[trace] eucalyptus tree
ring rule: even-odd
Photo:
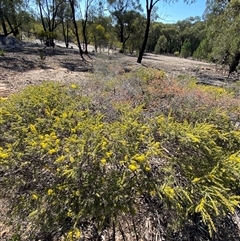
[[[166,37],[167,41],[166,52],[172,54],[175,52],[179,52],[181,48],[181,42],[179,34],[179,31],[176,25],[177,24],[165,24],[163,29],[162,30],[163,35]]]
[[[154,52],[158,54],[165,53],[167,48],[167,38],[163,35],[161,35],[158,39],[157,44],[155,46]]]
[[[74,27],[73,28],[73,32],[76,37],[80,55],[82,59],[84,59],[83,55],[83,51],[81,45],[81,43],[79,35],[79,28],[77,22],[76,16],[77,2],[76,0],[68,0],[68,2],[69,2],[72,15],[72,22]]]
[[[22,23],[21,19],[19,19],[19,13],[21,13],[25,8],[25,1],[23,0],[0,0],[0,22],[2,30],[3,35],[6,36],[10,34],[12,34],[16,37],[19,33],[19,28]]]
[[[29,38],[33,33],[35,28],[38,23],[37,19],[35,18],[33,12],[32,14],[31,9],[27,9],[26,11],[22,11],[17,15],[18,17],[19,22],[20,20],[21,25],[19,26],[20,36],[21,37],[27,36]]]
[[[46,37],[45,35],[47,41],[50,46],[54,46],[54,31],[57,27],[57,26],[61,24],[61,22],[59,18],[58,19],[58,14],[62,5],[63,4],[67,1],[65,0],[36,0],[36,2],[38,6],[41,20],[44,31],[46,35]]]
[[[94,46],[95,51],[98,52],[98,50],[102,51],[102,48],[107,48],[109,52],[109,50],[114,48],[118,45],[116,35],[113,29],[114,29],[111,23],[112,19],[111,20],[111,16],[105,16],[101,14],[100,15],[96,14],[93,18],[89,24],[88,32],[90,41]]]
[[[101,52],[103,48],[107,45],[108,40],[108,36],[106,32],[106,30],[103,25],[95,23],[91,25],[92,39],[93,44],[94,42],[94,48],[95,52],[98,52],[98,48],[100,51]]]
[[[134,19],[130,19],[136,17],[136,13],[137,11],[141,11],[141,6],[139,2],[139,0],[136,1],[132,0],[107,0],[109,12],[110,12],[115,26],[115,30],[119,40],[122,44],[122,50],[124,53],[124,47],[131,34],[133,30],[133,25]]]
[[[142,25],[138,25],[141,23],[142,24],[141,18],[141,14],[139,12],[132,10],[131,11],[127,11],[123,14],[124,26],[123,31],[121,31],[122,36],[117,35],[120,37],[122,45],[122,51],[125,52],[127,43],[129,48],[130,46],[131,50],[131,52],[135,50],[135,46],[133,44],[131,45],[131,43],[128,43],[131,37],[132,37],[131,42],[134,42],[139,43],[138,39],[140,38],[141,39],[142,37],[138,30],[140,30]]]
[[[132,20],[131,19],[132,23],[131,29],[132,27],[132,31],[129,35],[129,37],[125,43],[126,50],[131,54],[135,53],[133,52],[138,52],[141,46],[141,41],[143,38],[144,29],[145,19],[143,15],[137,12],[135,12],[136,17]]]
[[[180,21],[177,22],[176,25],[178,29],[179,33],[179,38],[181,42],[181,48],[182,46],[185,50],[187,45],[188,48],[188,51],[189,55],[192,55],[197,48],[204,37],[206,28],[206,26],[204,22],[199,16],[195,17],[190,17],[184,20]],[[183,46],[184,44],[184,48]]]
[[[82,31],[84,43],[85,49],[84,51],[87,55],[88,51],[88,43],[89,41],[87,28],[89,20],[89,19],[93,13],[94,11],[94,9],[97,3],[95,0],[85,0],[83,5],[81,9],[81,13],[82,17],[81,21],[82,27]]]
[[[162,0],[146,0],[145,3],[146,18],[146,22],[144,34],[144,38],[142,43],[142,47],[141,47],[137,61],[139,63],[143,62],[142,61],[143,55],[145,51],[147,44],[150,28],[152,17],[152,16],[155,12],[156,7],[157,3],[161,1]],[[188,3],[192,3],[196,0],[184,0],[184,2]],[[176,2],[173,0],[171,1],[166,1],[169,2]]]
[[[207,24],[206,34],[199,47],[196,52],[196,55],[201,58],[206,58],[220,64],[225,64],[229,66],[229,73],[230,73],[236,70],[240,60],[240,13],[240,0],[221,0],[208,0],[206,9],[205,14],[205,20]]]
[[[70,39],[69,34],[71,26],[72,18],[72,14],[69,3],[68,2],[64,2],[60,7],[57,16],[58,18],[61,23],[63,38],[67,49],[69,47],[69,43]]]

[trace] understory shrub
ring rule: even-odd
[[[11,215],[19,225],[25,221],[31,223],[31,228],[22,227],[18,233],[28,231],[20,237],[26,236],[28,240],[59,234],[65,236],[66,240],[79,239],[81,224],[86,220],[94,220],[95,227],[101,230],[109,225],[124,213],[135,214],[138,196],[147,191],[147,183],[146,174],[150,169],[149,159],[159,152],[159,144],[153,140],[148,126],[140,119],[140,108],[130,110],[120,106],[115,109],[119,116],[117,121],[109,123],[103,121],[103,115],[92,110],[89,102],[74,85],[69,87],[51,83],[28,88],[23,92],[1,103],[1,142],[1,169],[4,173],[3,181],[5,186],[6,194],[11,206]]]
[[[0,174],[1,193],[9,202],[9,223],[13,228],[12,240],[50,240],[54,237],[61,237],[65,240],[98,240],[103,237],[107,240],[149,240],[165,238],[167,240],[190,240],[193,235],[198,235],[198,240],[215,240],[214,237],[221,232],[222,223],[225,218],[234,213],[239,204],[240,170],[240,130],[236,129],[229,114],[235,113],[237,106],[220,108],[211,98],[208,103],[211,108],[199,104],[193,117],[189,116],[197,97],[193,93],[200,93],[207,100],[209,91],[220,94],[213,97],[216,102],[225,97],[232,101],[231,94],[188,84],[184,87],[182,83],[174,82],[169,87],[163,73],[155,70],[146,71],[142,70],[136,75],[126,74],[121,82],[103,89],[103,96],[90,94],[75,84],[63,84],[47,82],[37,86],[30,86],[21,92],[0,101]],[[120,90],[126,87],[124,80],[135,81],[134,101],[130,98],[123,98],[111,89]],[[181,107],[186,105],[186,111],[179,117],[179,110],[173,105],[175,100],[179,100]],[[227,235],[229,240],[236,238],[236,224]],[[106,115],[109,109],[114,118]]]

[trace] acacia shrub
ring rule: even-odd
[[[10,216],[15,227],[19,227],[15,234],[24,239],[30,240],[37,239],[44,239],[56,235],[64,235],[66,240],[77,240],[80,236],[82,222],[94,220],[94,225],[97,230],[103,230],[124,213],[135,214],[138,196],[146,191],[148,184],[146,173],[150,171],[149,161],[151,157],[159,153],[159,143],[154,141],[150,132],[150,128],[143,120],[140,114],[141,108],[130,109],[121,105],[115,107],[118,120],[105,123],[103,115],[92,108],[90,100],[82,95],[81,89],[74,85],[67,86],[54,83],[45,83],[38,86],[32,86],[6,100],[1,102],[1,131],[0,168],[4,175],[2,179],[4,193],[10,204]],[[31,227],[24,227],[23,223],[28,223]]]
[[[226,216],[229,212],[234,213],[235,208],[239,205],[240,199],[238,190],[240,182],[239,183],[240,154],[239,150],[240,142],[240,130],[229,130],[227,122],[231,122],[223,119],[224,125],[220,126],[204,122],[198,123],[180,122],[170,115],[168,116],[160,115],[155,118],[152,124],[155,135],[155,140],[160,142],[163,154],[165,160],[164,165],[160,163],[155,165],[155,169],[151,168],[159,175],[154,174],[153,182],[156,182],[156,195],[160,196],[160,200],[168,201],[166,203],[174,214],[168,216],[173,218],[167,222],[170,226],[176,231],[184,227],[190,220],[196,231],[202,230],[204,235],[210,240],[215,231],[217,233],[217,218]],[[164,181],[161,179],[165,177]]]
[[[33,86],[0,102],[0,129],[2,134],[0,138],[0,172],[5,174],[1,178],[2,191],[9,201],[10,207],[10,216],[16,227],[16,234],[24,240],[45,239],[50,236],[62,235],[67,240],[78,240],[86,237],[84,224],[95,226],[91,238],[97,238],[107,230],[110,235],[109,239],[117,239],[116,232],[121,233],[119,240],[138,240],[147,234],[152,235],[152,230],[156,231],[155,238],[161,236],[174,240],[174,234],[185,235],[183,231],[187,224],[194,227],[195,231],[204,230],[205,240],[210,240],[218,230],[218,219],[226,216],[228,212],[232,213],[239,204],[239,158],[240,132],[232,123],[231,114],[236,116],[238,105],[231,99],[232,94],[221,89],[199,86],[191,82],[184,85],[182,81],[166,79],[162,71],[141,69],[136,76],[130,73],[123,76],[114,85],[114,81],[106,82],[102,93],[93,94],[74,84],[44,83],[38,86]],[[197,89],[197,100],[205,99],[194,108],[194,93]],[[224,98],[230,101],[221,108],[219,103],[223,103]],[[178,108],[187,107],[181,116]],[[179,99],[179,107],[173,104]],[[109,116],[109,107],[114,117]],[[139,88],[129,90],[132,85]],[[126,234],[126,222],[128,231],[131,235]],[[119,91],[114,94],[113,88]],[[146,226],[150,219],[151,225]],[[125,94],[121,95],[123,89]]]
[[[222,87],[208,86],[197,84],[195,79],[191,78],[177,79],[165,78],[164,72],[148,68],[143,68],[134,73],[130,73],[123,76],[119,79],[116,87],[117,93],[113,95],[114,100],[130,103],[133,107],[142,103],[144,110],[144,115],[148,117],[153,115],[153,119],[160,114],[159,118],[163,120],[164,126],[160,125],[159,131],[153,129],[152,133],[160,133],[155,140],[160,142],[161,146],[165,151],[165,158],[158,156],[157,160],[151,162],[151,172],[158,169],[157,173],[149,174],[149,176],[154,176],[152,183],[158,182],[156,186],[161,187],[162,192],[158,192],[160,207],[162,204],[162,200],[167,200],[168,196],[172,197],[171,210],[174,206],[176,210],[175,215],[166,211],[169,215],[174,217],[172,221],[179,224],[178,228],[189,220],[194,223],[191,219],[195,214],[199,215],[201,222],[204,222],[205,227],[197,227],[212,234],[218,230],[218,217],[224,217],[228,210],[233,211],[239,201],[237,189],[239,179],[238,174],[239,167],[238,162],[239,140],[239,130],[236,125],[239,120],[239,96],[231,89]],[[196,184],[192,185],[191,179],[202,176],[201,180],[206,181],[207,186]],[[202,213],[197,210],[201,200],[206,203]],[[179,214],[181,207],[185,207],[183,216]],[[176,222],[176,217],[184,217],[182,221]],[[176,197],[187,197],[180,200],[174,199],[174,193]],[[228,163],[228,158],[232,158],[233,164]],[[213,178],[213,180],[208,180],[208,175]],[[163,195],[166,191],[170,191],[167,195]],[[125,94],[118,96],[117,92]],[[182,206],[176,206],[182,202]],[[172,186],[166,185],[171,182]],[[119,91],[122,87],[124,91]],[[174,188],[179,185],[179,189]],[[181,141],[186,138],[185,142]],[[165,173],[164,170],[170,171]],[[220,165],[222,169],[218,169]],[[231,197],[229,202],[228,197]],[[220,194],[217,192],[221,190]]]

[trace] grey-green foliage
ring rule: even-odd
[[[186,40],[185,40],[181,48],[181,52],[180,53],[181,57],[187,58],[187,57],[191,56],[191,45],[190,41]]]
[[[161,53],[163,52],[172,54],[175,52],[180,52],[181,48],[185,41],[190,43],[189,50],[190,48],[190,55],[192,55],[199,45],[205,35],[206,23],[199,17],[190,17],[186,19],[173,24],[154,23],[151,28],[149,34],[146,50],[152,52]],[[164,40],[164,36],[168,40],[166,41]],[[185,46],[182,47],[185,48]]]
[[[179,36],[181,40],[181,41],[182,46],[187,39],[190,42],[191,54],[197,49],[199,45],[202,40],[205,33],[205,24],[200,17],[190,17],[186,19],[181,21],[178,21],[176,24],[179,30]]]
[[[155,53],[165,53],[167,48],[167,38],[163,35],[161,35],[158,39],[157,43],[155,47]]]
[[[116,24],[116,31],[118,38],[119,41],[124,45],[129,36],[128,36],[132,31],[131,29],[133,21],[136,16],[134,16],[135,10],[137,11],[141,9],[141,7],[139,3],[139,1],[127,0],[109,0],[107,1],[108,5],[108,9],[112,16],[113,20]]]
[[[1,32],[6,36],[10,34],[11,32],[15,37],[19,32],[19,30],[18,29],[21,24],[20,14],[24,9],[24,7],[25,1],[21,0],[0,0],[0,20]]]
[[[224,64],[231,65],[236,55],[239,51],[240,47],[240,40],[239,36],[240,26],[240,13],[239,15],[240,7],[240,0],[233,0],[228,3],[225,1],[221,1],[213,0],[208,7],[208,11],[206,14],[206,18],[207,28],[205,37],[195,53],[196,57],[210,60],[219,63]]]

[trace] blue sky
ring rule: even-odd
[[[178,2],[172,3],[167,3],[161,0],[157,5],[158,7],[158,14],[162,19],[159,20],[166,23],[174,23],[178,21],[179,20],[183,20],[189,17],[202,16],[203,13],[205,9],[206,0],[196,0],[196,2],[191,4],[191,5],[186,4],[183,0],[179,0]]]

